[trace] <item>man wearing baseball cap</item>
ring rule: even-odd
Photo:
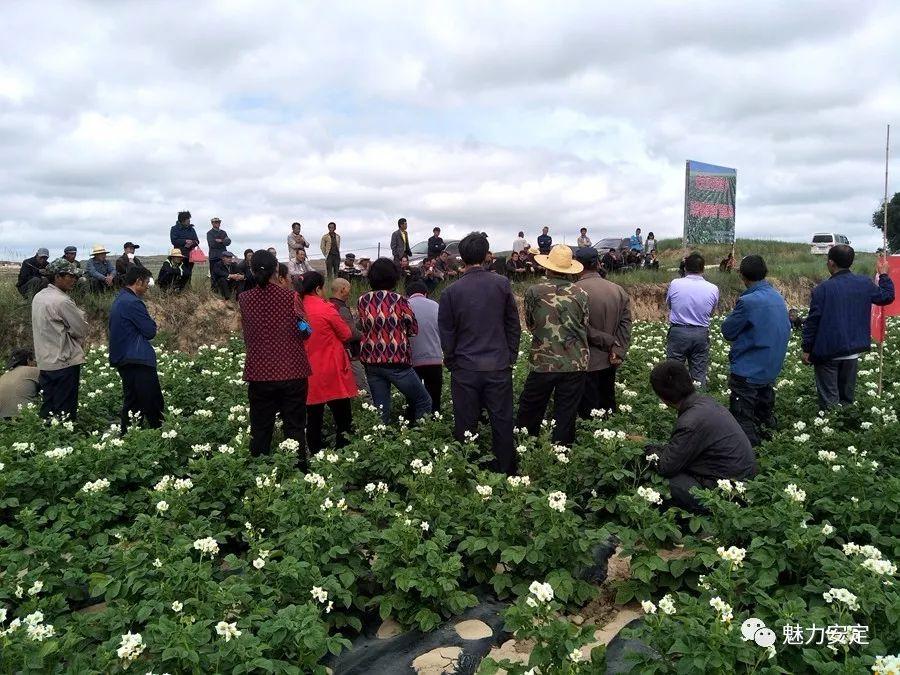
[[[526,428],[531,436],[538,436],[551,396],[554,400],[554,428],[551,436],[554,443],[569,446],[574,442],[577,411],[583,394],[585,377],[590,357],[588,339],[589,307],[588,294],[584,289],[573,284],[573,278],[583,271],[583,264],[574,260],[571,248],[565,245],[556,245],[550,249],[549,255],[535,255],[535,261],[547,271],[547,281],[530,286],[524,295],[525,324],[533,335],[529,359],[531,368],[519,399],[518,426]]]
[[[212,290],[227,299],[235,298],[239,290],[241,282],[245,280],[243,274],[239,273],[235,264],[235,258],[234,254],[227,250],[221,252],[220,257],[212,262],[211,267],[211,280]]]
[[[231,244],[231,240],[225,231],[221,229],[221,219],[217,217],[211,218],[211,229],[207,232],[208,254],[208,258],[211,270],[214,261],[222,258],[227,247]]]
[[[49,258],[49,251],[45,248],[39,248],[34,256],[24,260],[20,268],[16,287],[20,294],[25,298],[31,297],[46,287],[48,282],[44,272],[47,267]]]
[[[145,268],[140,259],[135,256],[136,251],[140,246],[129,241],[123,245],[123,254],[115,262],[116,278],[119,285],[123,283],[126,274],[130,267],[135,266]]]
[[[40,372],[39,384],[43,394],[43,402],[40,413],[43,418],[67,415],[70,419],[76,417],[81,367],[85,360],[83,346],[88,330],[88,325],[83,311],[79,309],[69,295],[82,271],[62,258],[54,261],[47,268],[50,284],[34,296],[32,304],[32,328],[35,359]]]

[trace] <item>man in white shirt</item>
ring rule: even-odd
[[[83,311],[79,309],[69,295],[82,271],[61,257],[46,268],[51,277],[50,284],[34,296],[32,304],[32,326],[35,360],[40,371],[39,382],[43,395],[43,402],[40,413],[43,418],[66,415],[70,420],[76,418],[81,367],[85,360],[83,344],[88,332],[88,324]]]
[[[512,252],[520,253],[528,244],[527,240],[524,237],[524,232],[520,231],[517,237],[514,241],[512,247]]]

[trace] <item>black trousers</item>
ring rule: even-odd
[[[146,427],[153,428],[158,428],[162,426],[163,419],[164,401],[156,368],[151,366],[135,364],[126,364],[118,367],[123,389],[123,405],[121,415],[121,425],[122,433],[126,432],[129,425],[129,413],[138,413],[141,417],[141,424]]]
[[[414,366],[414,370],[422,381],[426,390],[430,395],[432,402],[431,413],[440,412],[443,381],[443,364],[434,365]],[[408,402],[406,417],[407,420],[414,420],[414,407]]]
[[[717,483],[715,479],[696,477],[686,473],[681,473],[669,478],[669,485],[671,496],[670,505],[676,506],[691,513],[701,514],[709,512],[691,492],[692,489],[707,489],[716,487]]]
[[[342,398],[318,404],[307,405],[307,419],[306,432],[307,442],[310,454],[315,453],[323,449],[322,430],[326,404],[331,411],[335,427],[335,441],[334,446],[337,450],[347,445],[349,437],[352,431],[352,413],[351,398]]]
[[[191,282],[194,263],[189,261],[189,260],[186,256],[182,265],[183,271],[182,275],[179,280],[178,287],[179,290],[191,287]]]
[[[476,434],[482,410],[486,410],[490,421],[492,436],[492,453],[494,457],[490,465],[491,470],[514,476],[517,470],[517,460],[514,448],[514,439],[513,390],[511,369],[492,371],[478,371],[455,369],[451,371],[451,391],[454,419],[454,437],[460,442],[464,441],[465,431]]]
[[[39,371],[39,386],[42,392],[43,400],[40,410],[40,416],[45,419],[50,416],[57,416],[65,415],[72,419],[77,418],[77,411],[81,364],[51,371]]]
[[[583,394],[586,373],[582,371],[556,373],[530,371],[519,399],[518,426],[528,429],[530,435],[537,436],[552,395],[554,404],[553,417],[555,424],[551,437],[554,443],[570,446],[574,441],[578,408]]]
[[[744,431],[752,446],[756,447],[764,440],[770,439],[773,431],[777,426],[777,421],[774,414],[775,398],[775,392],[773,384],[758,385],[750,383],[743,377],[731,373],[729,380],[729,385],[731,390],[730,401],[730,411]]]
[[[590,371],[585,374],[584,390],[579,407],[579,416],[584,419],[590,419],[592,410],[609,410],[614,412],[616,408],[615,387],[616,367],[608,367],[602,370]]]
[[[337,255],[330,254],[325,258],[326,276],[332,278],[337,278],[341,264],[341,258],[339,254]]]
[[[306,462],[305,440],[306,402],[308,383],[306,378],[292,380],[248,382],[248,399],[250,410],[250,452],[254,457],[270,453],[276,415],[281,415],[285,437],[296,441],[300,444],[298,454],[302,464]]]

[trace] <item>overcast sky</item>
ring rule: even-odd
[[[546,2],[254,2],[3,3],[4,38],[0,50],[0,258],[29,254],[46,245],[56,257],[64,245],[100,243],[116,251],[130,238],[150,253],[165,251],[177,211],[188,208],[200,233],[219,215],[237,250],[274,244],[284,256],[290,223],[297,219],[316,246],[328,220],[336,220],[347,250],[386,244],[399,216],[408,217],[413,240],[425,239],[436,224],[453,239],[476,227],[490,233],[494,249],[507,249],[519,228],[533,241],[543,224],[571,243],[582,225],[594,236],[629,234],[637,224],[661,238],[681,235],[685,159],[737,167],[737,236],[806,240],[814,230],[845,233],[860,248],[874,249],[881,237],[868,223],[883,193],[885,125],[894,114],[900,154],[900,2]],[[896,162],[891,192],[900,191],[900,166]]]

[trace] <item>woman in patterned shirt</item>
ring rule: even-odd
[[[387,258],[379,258],[370,267],[368,277],[372,290],[360,296],[358,302],[358,322],[361,332],[361,349],[360,360],[364,364],[374,405],[380,409],[384,424],[390,423],[391,389],[392,384],[406,397],[412,408],[416,420],[431,412],[431,399],[421,380],[412,368],[410,338],[418,333],[418,326],[413,311],[405,298],[394,291],[400,278],[400,271],[395,263]]]

